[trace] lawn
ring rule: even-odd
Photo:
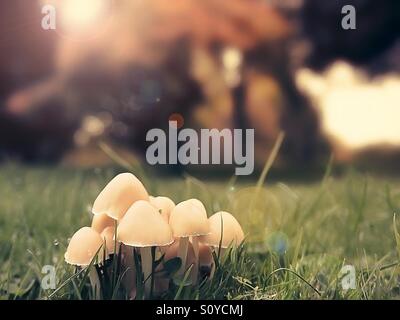
[[[380,177],[349,170],[339,176],[325,175],[313,181],[305,182],[287,179],[266,180],[263,189],[257,189],[254,182],[226,179],[202,181],[189,176],[179,177],[161,177],[155,173],[143,174],[143,170],[133,170],[142,179],[149,193],[169,196],[176,202],[192,197],[199,198],[206,205],[209,215],[219,210],[231,211],[241,223],[247,236],[244,246],[227,256],[212,281],[205,283],[199,288],[186,288],[179,292],[171,292],[164,298],[242,299],[400,299],[399,272],[400,236],[396,246],[396,233],[394,215],[400,206],[400,181],[392,177]],[[75,272],[65,264],[63,257],[69,238],[81,226],[90,225],[90,207],[97,194],[114,175],[122,170],[117,168],[95,169],[71,169],[56,167],[26,167],[7,163],[0,168],[0,299],[72,299],[87,298],[89,294],[77,287],[72,280],[55,293],[51,289],[43,290],[40,284],[43,276],[41,272],[44,265],[55,265],[57,272],[57,288]],[[345,265],[354,265],[356,278],[355,289],[343,290],[341,268]],[[396,228],[400,230],[399,220]]]

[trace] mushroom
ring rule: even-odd
[[[67,248],[67,250],[64,256],[65,260],[68,264],[75,265],[79,267],[89,266],[91,262],[95,257],[97,252],[99,252],[102,250],[98,250],[103,246],[103,240],[99,233],[89,227],[83,227],[76,232],[72,237]],[[100,283],[99,278],[97,273],[93,268],[89,272],[89,277],[91,284],[95,291],[95,298],[100,300]]]
[[[151,282],[147,281],[152,274],[153,260],[151,250],[152,247],[163,246],[169,245],[174,241],[171,230],[169,226],[154,207],[148,201],[139,200],[132,205],[121,220],[119,224],[117,236],[118,240],[126,245],[140,248],[142,266],[145,283],[145,292],[147,297],[151,291]]]
[[[122,173],[113,178],[98,195],[93,205],[92,210],[94,215],[106,214],[110,217],[116,220],[120,220],[133,203],[139,200],[149,200],[148,194],[142,183],[131,173]]]
[[[203,243],[213,247],[218,247],[219,253],[223,252],[221,250],[228,248],[230,245],[237,246],[242,242],[244,238],[244,234],[242,229],[236,218],[229,213],[224,211],[221,211],[216,213],[209,218],[210,234],[201,237],[200,240]],[[222,246],[219,248],[220,244]]]
[[[149,201],[156,209],[161,211],[161,215],[166,221],[168,224],[170,215],[175,206],[175,204],[171,199],[167,197],[161,196],[156,197],[150,196]]]
[[[169,223],[172,229],[174,237],[181,239],[179,242],[178,257],[182,260],[181,270],[180,268],[179,274],[183,274],[186,263],[189,239],[191,237],[196,259],[198,259],[198,237],[209,233],[209,225],[206,212],[204,207],[198,199],[189,199],[178,204],[172,211],[170,216]],[[197,261],[194,267],[197,275]]]
[[[109,217],[107,214],[103,213],[103,214],[94,215],[92,221],[91,228],[98,232],[99,233],[104,232],[102,231],[108,227],[115,227],[115,220]]]
[[[67,248],[67,250],[64,256],[66,262],[72,265],[80,266],[85,266],[89,265],[95,256],[99,249],[103,244],[103,240],[98,232],[89,227],[83,227],[76,232],[72,237]]]

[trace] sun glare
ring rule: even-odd
[[[306,69],[300,70],[297,75],[298,86],[311,97],[321,116],[322,125],[325,132],[339,140],[346,145],[353,148],[361,148],[369,145],[380,144],[400,145],[400,109],[399,105],[400,97],[400,77],[395,75],[387,75],[383,77],[371,80],[365,74],[348,64],[341,62],[336,62],[324,74],[318,74]]]
[[[64,29],[70,32],[86,31],[89,29],[94,28],[101,23],[102,18],[105,16],[110,6],[110,0],[63,0],[60,4],[59,11],[60,9],[60,17],[61,23]]]

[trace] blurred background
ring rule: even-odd
[[[337,163],[356,165],[361,168],[399,172],[400,166],[400,4],[397,0],[340,0],[328,1],[306,0],[182,0],[5,0],[0,2],[0,160],[87,167],[109,165],[110,160],[100,147],[99,142],[110,146],[127,159],[143,161],[147,144],[144,137],[151,128],[168,128],[168,119],[181,119],[188,128],[255,128],[255,164],[259,170],[263,166],[280,131],[286,135],[277,163],[282,170],[313,170],[324,167],[332,153]],[[46,4],[53,4],[57,11],[57,30],[42,30],[42,7]],[[341,28],[342,7],[349,4],[356,8],[356,30],[345,30]],[[215,170],[226,170],[216,165]],[[199,166],[196,170],[209,170]],[[175,173],[183,169],[174,167]]]

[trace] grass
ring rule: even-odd
[[[204,202],[210,215],[217,210],[231,211],[242,224],[247,237],[244,247],[231,252],[223,262],[213,280],[195,289],[185,287],[169,292],[165,298],[220,299],[400,299],[399,275],[400,237],[400,223],[394,219],[395,212],[400,212],[400,180],[364,174],[349,170],[337,178],[328,174],[315,182],[281,181],[267,181],[267,185],[259,186],[254,183],[235,181],[231,179],[203,182],[190,176],[171,178],[160,178],[155,174],[135,171],[143,180],[150,193],[169,196],[177,202],[194,196]],[[0,299],[48,299],[54,290],[41,289],[42,269],[45,265],[56,266],[57,288],[75,273],[62,259],[70,236],[79,228],[90,223],[90,207],[98,192],[120,170],[115,168],[84,170],[57,168],[26,167],[10,164],[0,167]],[[52,299],[85,299],[91,296],[87,283],[79,283],[79,276],[51,296]],[[356,273],[356,289],[343,290],[341,285],[342,277],[340,270],[345,264],[354,266]]]

